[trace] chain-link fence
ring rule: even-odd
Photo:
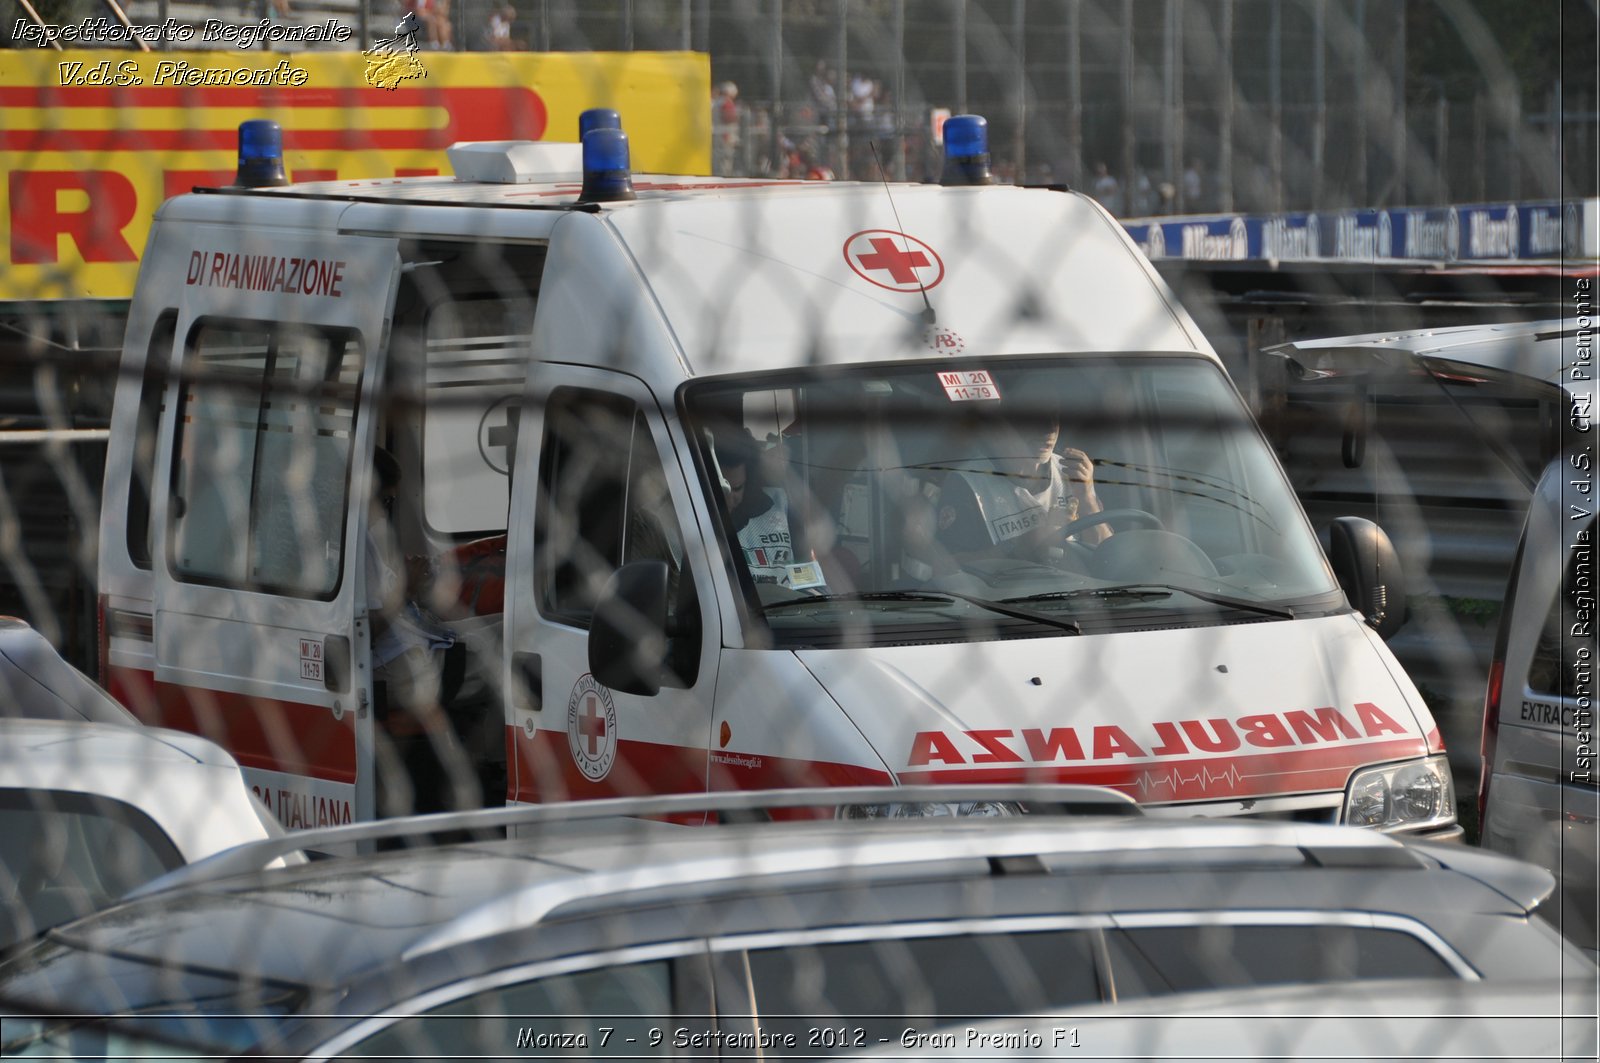
[[[1459,875],[1383,836],[1477,839],[1483,760],[1526,767],[1510,725],[1546,720],[1533,784],[1552,785],[1561,928],[1593,937],[1569,870],[1594,859],[1584,570],[1572,561],[1551,689],[1507,676],[1518,651],[1501,622],[1531,500],[1552,461],[1563,515],[1592,521],[1592,286],[1597,276],[1596,15],[1593,3],[938,0],[75,3],[26,2],[0,26],[0,154],[7,168],[0,337],[0,613],[0,687],[13,714],[176,728],[147,749],[83,724],[8,721],[0,779],[9,944],[99,908],[159,873],[265,835],[369,822],[358,857],[207,879],[54,938],[0,973],[0,1006],[147,1017],[104,1029],[4,1021],[7,1055],[214,1053],[764,1055],[1168,1053],[1158,1034],[1016,1015],[1259,1014],[1238,1054],[1311,1053],[1322,1013],[1486,1015],[1410,1036],[1522,1049],[1565,1026],[1493,1027],[1488,1016],[1564,1013],[1560,988],[1462,989],[1473,977],[1593,978],[1529,913],[1549,884],[1505,868]],[[821,786],[1096,784],[1145,805],[1149,817],[1077,793],[1073,813],[1124,817],[1029,835],[1034,793],[860,797],[844,819],[951,817],[946,833],[904,823],[696,830],[703,808],[662,805],[650,830],[560,821],[572,800]],[[615,106],[634,153],[629,193],[566,148],[586,106]],[[235,131],[258,116],[277,119],[292,186],[247,187],[277,149]],[[987,157],[945,158],[973,112],[987,117]],[[524,807],[389,832],[396,815]],[[1237,843],[1193,827],[1193,817],[1263,826]],[[1294,832],[1325,823],[1371,827],[1365,843]],[[1383,1006],[1351,981],[1414,979]],[[723,819],[751,819],[756,802],[722,795]],[[987,169],[988,188],[939,183]]]

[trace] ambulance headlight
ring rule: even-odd
[[[1344,807],[1344,822],[1387,831],[1412,830],[1452,823],[1455,819],[1453,786],[1447,757],[1441,755],[1367,769],[1356,773],[1349,784]]]
[[[891,804],[842,806],[836,816],[841,819],[879,819],[961,817],[990,818],[1021,814],[1021,809],[1012,802],[909,802]]]

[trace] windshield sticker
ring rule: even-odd
[[[932,247],[916,237],[890,230],[874,229],[854,233],[844,242],[843,253],[846,262],[857,275],[876,286],[893,291],[913,293],[933,289],[942,281],[945,272],[942,260]]]
[[[569,748],[575,763],[586,778],[592,781],[601,781],[608,774],[615,760],[618,739],[616,713],[609,689],[600,684],[587,672],[576,683],[569,698],[567,713],[567,729]]]
[[[1000,401],[1001,394],[997,384],[989,372],[980,370],[970,371],[940,372],[938,375],[940,383],[950,402],[977,401]]]
[[[825,588],[825,582],[820,565],[815,561],[787,565],[788,586],[795,590],[804,590]]]

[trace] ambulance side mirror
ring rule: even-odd
[[[662,560],[640,560],[622,566],[607,580],[595,608],[588,637],[588,665],[593,677],[603,685],[620,692],[654,697],[661,688],[668,646],[666,630],[668,612],[669,568]]]
[[[1374,522],[1362,518],[1346,516],[1334,519],[1325,530],[1323,546],[1335,576],[1354,608],[1363,614],[1367,624],[1387,641],[1406,620],[1406,589],[1397,554],[1387,534]]]

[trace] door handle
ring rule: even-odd
[[[543,706],[542,683],[542,658],[540,654],[526,651],[520,651],[513,654],[512,661],[513,682],[521,685],[525,708],[535,712],[541,711]]]
[[[331,635],[323,639],[323,678],[325,689],[337,693],[343,693],[348,687],[350,672],[350,640],[347,636]]]

